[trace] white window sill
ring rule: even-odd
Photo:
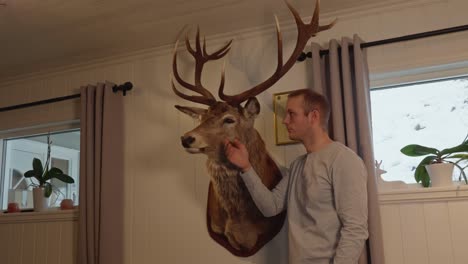
[[[379,198],[380,204],[405,203],[429,202],[442,201],[468,200],[468,185],[456,183],[452,186],[442,187],[436,187],[424,188],[418,184],[407,184],[407,188],[403,189],[383,190],[379,191]]]
[[[60,210],[60,208],[50,208],[46,211],[40,212],[26,212],[12,213],[8,213],[0,212],[0,224],[23,223],[51,222],[76,221],[78,218],[78,209],[66,210]]]

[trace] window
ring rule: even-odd
[[[32,208],[32,184],[37,183],[36,179],[32,178],[24,178],[23,173],[32,169],[32,162],[33,158],[37,158],[41,160],[44,166],[47,155],[47,134],[26,137],[2,140],[3,150],[0,162],[1,166],[0,183],[0,201],[3,209],[6,209],[9,202],[17,202],[21,208]],[[50,207],[59,206],[61,201],[66,198],[74,200],[75,205],[78,204],[79,184],[80,130],[72,130],[68,131],[50,134],[50,138],[52,142],[50,167],[56,167],[60,169],[75,180],[75,184],[66,184],[56,179],[50,180],[54,190],[50,198]]]
[[[379,88],[371,90],[371,101],[374,149],[375,153],[375,159],[382,162],[381,168],[388,172],[381,176],[387,181],[401,180],[407,183],[415,183],[414,171],[421,159],[417,157],[407,157],[400,152],[401,148],[408,144],[417,144],[442,149],[460,144],[468,133],[468,77],[458,77],[450,79],[431,81],[405,85]],[[458,180],[459,172],[455,168],[454,179]]]

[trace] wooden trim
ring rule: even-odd
[[[41,212],[32,212],[10,213],[0,213],[0,224],[7,224],[26,223],[49,222],[65,222],[70,221],[70,222],[78,220],[78,209],[68,210],[61,210],[58,208],[52,208],[47,211]]]
[[[468,200],[468,185],[455,185],[448,187],[434,187],[428,188],[406,189],[387,191],[379,193],[379,198],[380,204],[389,204],[412,203],[418,203],[438,201],[449,201],[464,200]]]

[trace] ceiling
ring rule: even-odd
[[[273,13],[283,22],[291,19],[289,12],[282,0],[114,0],[0,0],[0,23],[0,80],[20,74],[31,73],[49,68],[79,63],[120,53],[161,46],[173,43],[179,31],[186,25],[200,25],[204,34],[208,36],[255,27],[270,25],[274,22]],[[321,0],[321,15],[325,14],[385,0]],[[314,0],[289,0],[303,16],[310,16],[314,7]]]

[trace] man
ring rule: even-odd
[[[368,235],[367,226],[367,172],[361,159],[351,150],[342,144],[331,140],[328,134],[328,121],[330,113],[330,107],[325,97],[308,89],[301,89],[289,94],[287,104],[286,115],[283,121],[287,128],[290,138],[301,142],[308,153],[297,158],[291,165],[288,175],[284,175],[279,184],[271,191],[263,185],[249,161],[248,153],[244,145],[237,140],[225,142],[226,157],[241,170],[241,175],[256,205],[265,216],[274,216],[287,208],[288,245],[289,249],[289,264],[352,264],[357,263]]]

